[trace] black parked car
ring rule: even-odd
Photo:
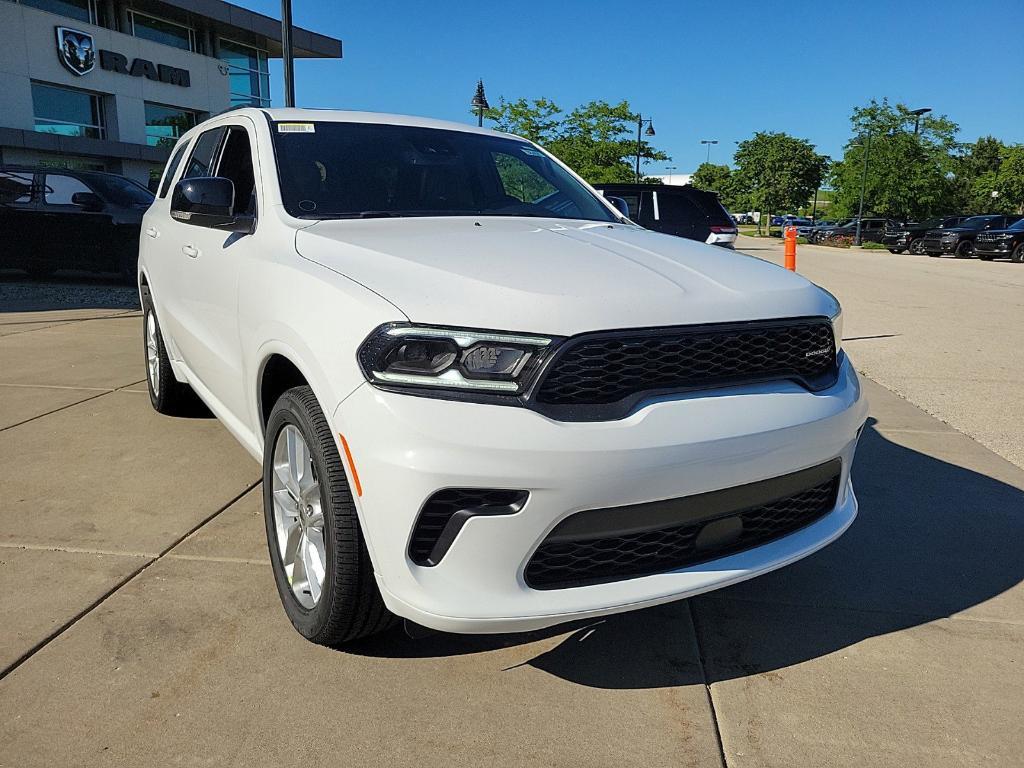
[[[984,260],[990,260],[1000,257],[1009,257],[1011,261],[1024,264],[1024,217],[1004,229],[980,232],[976,237],[974,245],[977,258]]]
[[[855,238],[857,229],[857,219],[853,218],[836,227],[825,227],[812,230],[810,234],[811,241],[815,243],[825,243],[833,237],[846,237]],[[864,217],[861,224],[861,242],[880,242],[887,227],[899,226],[899,222],[889,219],[871,217],[873,218]]]
[[[703,242],[733,248],[738,231],[735,223],[721,204],[716,194],[689,186],[636,184],[597,184],[597,188],[608,198],[620,198],[626,202],[631,220],[646,228]]]
[[[0,269],[22,269],[35,278],[43,278],[60,269],[118,273],[126,282],[135,282],[141,221],[144,213],[155,197],[146,187],[122,176],[102,172],[47,168],[0,166],[0,229],[5,241],[0,252]]]
[[[931,229],[925,235],[922,242],[922,250],[930,256],[936,257],[945,254],[954,254],[959,258],[971,258],[974,254],[976,238],[980,232],[1004,229],[1023,217],[1016,215],[981,215],[968,218],[955,227],[944,229]]]
[[[960,215],[954,216],[935,217],[921,223],[912,222],[885,228],[881,242],[889,248],[890,252],[896,254],[908,251],[913,254],[919,255],[924,253],[923,240],[928,231],[949,229],[957,226],[970,217]]]

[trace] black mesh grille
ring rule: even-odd
[[[464,488],[451,488],[438,491],[429,498],[422,509],[415,525],[409,547],[410,558],[419,565],[428,564],[429,557],[442,532],[455,514],[461,510],[474,509],[485,515],[488,508],[495,508],[511,506],[521,506],[525,501],[529,493],[519,490]]]
[[[662,529],[575,541],[544,541],[528,563],[525,573],[527,584],[534,589],[553,589],[619,580],[664,572],[700,563],[760,545],[793,532],[815,521],[833,508],[836,501],[839,476],[786,498],[744,510]],[[698,546],[698,537],[709,522],[738,518],[733,528],[740,532],[726,544],[716,547]]]
[[[836,354],[831,324],[826,320],[809,320],[709,328],[678,328],[585,337],[573,342],[554,361],[539,386],[536,398],[538,402],[553,405],[598,405],[615,403],[638,393],[669,390],[683,390],[771,379],[789,378],[812,380],[836,371]]]

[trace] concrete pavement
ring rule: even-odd
[[[860,370],[932,415],[954,426],[1020,467],[1024,467],[1024,347],[1020,341],[1024,304],[1024,266],[1006,261],[987,261],[890,254],[887,250],[843,249],[803,245],[798,246],[798,271],[835,294],[844,304],[846,348]],[[740,236],[737,249],[782,264],[782,247],[780,241]]]
[[[139,317],[57,320],[50,313],[0,314],[0,330],[21,322],[21,331],[0,336],[0,566],[0,766],[281,765],[340,762],[350,765],[644,766],[915,766],[1012,765],[1024,750],[1020,713],[1024,700],[1024,566],[1017,543],[1024,540],[1024,470],[873,382],[866,382],[873,415],[854,468],[862,514],[848,533],[830,548],[789,568],[702,598],[596,622],[523,635],[472,637],[401,631],[343,654],[309,645],[293,632],[281,609],[266,558],[257,465],[212,418],[171,419],[152,413],[144,390]],[[858,284],[846,283],[847,336],[863,334]],[[893,316],[889,332],[909,333]]]

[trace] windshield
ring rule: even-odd
[[[409,126],[318,121],[301,123],[276,123],[273,132],[284,206],[292,216],[311,219],[404,216],[535,216],[615,222],[616,216],[577,180],[532,145],[520,140],[474,133]]]
[[[97,175],[89,177],[89,183],[102,194],[102,196],[120,205],[128,207],[135,205],[151,205],[155,197],[147,188],[129,179],[115,176]]]
[[[1009,230],[1017,231],[1024,230],[1024,219],[1020,219],[1008,227]]]
[[[970,229],[973,228],[980,228],[986,225],[990,221],[996,217],[992,216],[974,216],[963,221],[958,227]]]

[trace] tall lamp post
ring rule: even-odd
[[[867,176],[869,150],[870,152],[871,132],[869,129],[864,146],[864,157],[858,217],[855,234],[855,240],[854,244],[859,247],[862,243],[861,232]]]
[[[286,107],[295,107],[294,61],[294,55],[292,37],[293,30],[291,0],[282,0],[281,7],[282,47],[283,75],[285,88],[284,99]]]
[[[475,93],[471,101],[471,107],[477,112],[478,122],[478,127],[482,127],[483,123],[483,118],[485,110],[489,109],[489,105],[485,95],[482,79],[478,80],[478,82]]]
[[[706,145],[707,147],[707,154],[706,163],[710,164],[710,156],[711,146],[718,144],[718,140],[701,140],[701,144]]]
[[[910,111],[910,114],[915,117],[915,126],[914,133],[916,137],[919,133],[921,117],[933,110],[930,108],[920,108]]]
[[[639,113],[637,116],[637,145],[635,171],[635,179],[636,183],[640,183],[641,179],[641,171],[640,171],[642,147],[642,134],[648,136],[654,136],[655,132],[651,118],[644,118]],[[643,129],[644,123],[648,124],[646,130]]]
[[[677,166],[666,166],[666,170],[668,171],[668,184],[671,185],[672,181],[673,171],[677,170]]]

